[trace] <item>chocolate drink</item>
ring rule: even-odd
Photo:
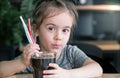
[[[32,58],[31,60],[32,66],[34,70],[33,78],[42,78],[43,73],[42,75],[43,71],[44,70],[48,70],[52,68],[48,66],[50,62],[51,63],[55,63],[55,58],[51,58],[49,57],[47,58]]]

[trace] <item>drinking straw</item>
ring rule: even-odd
[[[30,18],[28,18],[28,30],[31,36],[32,33],[30,21]]]
[[[24,30],[27,37],[29,43],[33,43],[32,38],[31,40],[30,32],[29,34],[28,29],[21,15],[20,17],[21,21],[23,25]]]
[[[22,17],[21,15],[20,18],[22,22],[25,33],[29,42],[30,43],[34,43],[35,42],[32,35],[32,31],[30,23],[30,19],[28,19],[28,29]],[[38,55],[37,53],[33,53],[35,54],[32,56],[36,58]]]
[[[33,43],[35,42],[33,38],[33,35],[31,27],[30,18],[28,18],[28,30]]]

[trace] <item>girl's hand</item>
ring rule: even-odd
[[[51,67],[55,69],[48,70],[44,70],[43,73],[43,75],[44,73],[43,78],[71,78],[69,77],[70,73],[69,75],[69,70],[64,69],[60,67],[56,64],[55,63],[51,63],[50,62],[49,67]]]
[[[26,66],[30,65],[30,61],[31,57],[35,52],[39,52],[40,48],[39,49],[39,45],[34,43],[35,44],[30,44],[26,45],[23,52],[23,56],[22,61]]]

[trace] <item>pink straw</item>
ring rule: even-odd
[[[35,42],[32,35],[32,30],[30,20],[30,18],[28,18],[28,30],[33,43],[35,43]]]

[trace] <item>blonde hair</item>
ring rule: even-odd
[[[44,20],[45,19],[59,14],[65,12],[63,11],[68,11],[73,18],[74,22],[73,20],[73,25],[77,24],[76,23],[76,22],[78,15],[75,7],[74,4],[68,1],[64,0],[41,0],[36,7],[33,13],[33,24],[36,24],[38,28],[40,26]]]

